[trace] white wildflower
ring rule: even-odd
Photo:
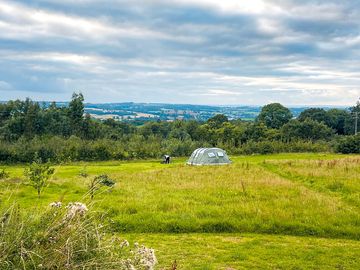
[[[62,203],[60,202],[53,202],[49,204],[50,207],[55,208],[61,208],[62,207]]]
[[[51,236],[49,238],[49,242],[51,243],[55,243],[56,242],[56,238]]]
[[[131,259],[129,258],[125,260],[122,260],[123,267],[127,270],[134,270],[138,269],[149,270],[154,270],[157,263],[157,260],[155,254],[154,249],[148,248],[142,245],[140,247],[138,243],[134,243],[135,248],[134,250],[130,250],[130,254],[132,254]],[[128,246],[129,246],[127,239],[120,243],[121,247]]]
[[[85,204],[78,202],[74,202],[76,203],[69,203],[67,207],[66,207],[68,211],[66,217],[67,219],[71,219],[78,215],[83,217],[88,210],[88,209]]]
[[[129,270],[136,270],[135,265],[134,267],[133,263],[131,259],[127,259],[122,261],[123,265],[123,266],[127,267],[124,269]]]
[[[137,251],[138,255],[140,258],[140,264],[147,270],[153,270],[157,262],[157,258],[156,258],[154,250],[146,247],[145,246],[141,246]]]

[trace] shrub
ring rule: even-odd
[[[47,184],[47,180],[53,175],[54,171],[54,169],[49,167],[51,166],[50,165],[46,163],[42,163],[40,159],[36,159],[28,168],[25,169],[24,173],[28,180],[29,185],[30,185],[36,189],[39,199],[40,197],[41,192],[46,185]]]
[[[260,142],[250,141],[244,144],[243,144],[234,150],[228,152],[235,154],[270,154],[275,153],[298,152],[327,152],[331,151],[330,147],[329,147],[328,143],[319,141],[318,142],[304,141],[280,142],[282,141],[262,141]]]
[[[1,169],[3,170],[0,170],[0,179],[7,179],[9,177],[9,173],[7,173],[5,169]]]
[[[342,137],[336,147],[336,151],[340,153],[346,154],[355,153],[360,153],[360,134],[356,134],[358,135]]]

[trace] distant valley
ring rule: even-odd
[[[204,121],[217,114],[224,114],[231,120],[235,119],[250,120],[254,120],[261,111],[261,106],[218,106],[200,105],[178,104],[146,103],[138,103],[128,102],[126,103],[113,103],[95,104],[89,103],[85,104],[85,112],[90,114],[92,118],[103,120],[108,119],[114,119],[120,121],[134,121],[163,120],[167,121],[182,120],[191,120],[189,119]],[[305,107],[297,107],[289,108],[295,117],[298,116],[301,112],[309,107],[303,106]],[[329,106],[323,108],[333,108]]]

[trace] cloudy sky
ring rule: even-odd
[[[275,101],[288,105],[352,105],[360,96],[360,0],[328,0],[324,1],[296,0],[87,0],[38,0],[8,1],[0,0],[0,100],[29,97],[35,100],[69,100],[73,91],[82,91],[87,102],[157,102],[203,104],[238,104],[259,105]]]

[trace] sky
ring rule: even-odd
[[[285,105],[354,105],[360,96],[360,0],[328,0],[324,1],[296,0],[87,0],[14,0],[10,1],[0,0],[0,100],[29,98],[41,101],[68,101],[74,91],[83,93],[87,102],[147,102],[228,105],[261,105],[273,102],[279,102]]]

